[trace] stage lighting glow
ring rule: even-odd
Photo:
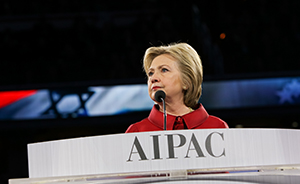
[[[221,33],[220,35],[220,39],[223,39],[221,40],[225,39],[226,35],[225,33]]]

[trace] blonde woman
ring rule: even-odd
[[[133,132],[154,131],[164,130],[163,113],[163,103],[155,100],[155,93],[159,90],[164,91],[166,95],[165,100],[165,105],[167,116],[166,130],[193,129],[218,128],[228,128],[228,125],[224,121],[217,117],[209,115],[204,108],[203,105],[198,103],[202,90],[203,73],[201,60],[196,51],[187,43],[176,43],[165,46],[151,47],[146,50],[143,61],[143,66],[148,78],[148,92],[151,99],[156,103],[153,107],[148,117],[137,123],[130,125],[126,132],[127,133]]]

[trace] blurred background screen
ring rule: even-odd
[[[148,95],[148,89],[146,84],[136,84],[134,85],[95,86],[71,88],[65,88],[30,90],[4,91],[0,92],[0,120],[17,120],[46,119],[72,118],[106,116],[117,115],[141,111],[150,111],[154,103]],[[287,77],[285,78],[249,79],[239,80],[217,81],[203,83],[204,88],[200,102],[209,110],[236,109],[244,108],[277,107],[284,107],[300,105],[300,77]]]

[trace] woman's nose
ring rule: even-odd
[[[151,77],[151,81],[152,83],[159,82],[160,79],[159,79],[158,75],[154,73]]]

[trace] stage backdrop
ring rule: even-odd
[[[151,109],[154,103],[149,97],[146,84],[136,84],[132,85],[98,86],[83,86],[69,88],[20,90],[10,91],[0,91],[0,120],[46,119],[87,117],[116,115],[131,112],[142,111],[146,111]],[[240,108],[278,106],[290,106],[300,104],[300,77],[288,77],[284,78],[275,78],[259,79],[237,80],[215,81],[203,82],[203,94],[199,101],[208,109],[231,109]]]

